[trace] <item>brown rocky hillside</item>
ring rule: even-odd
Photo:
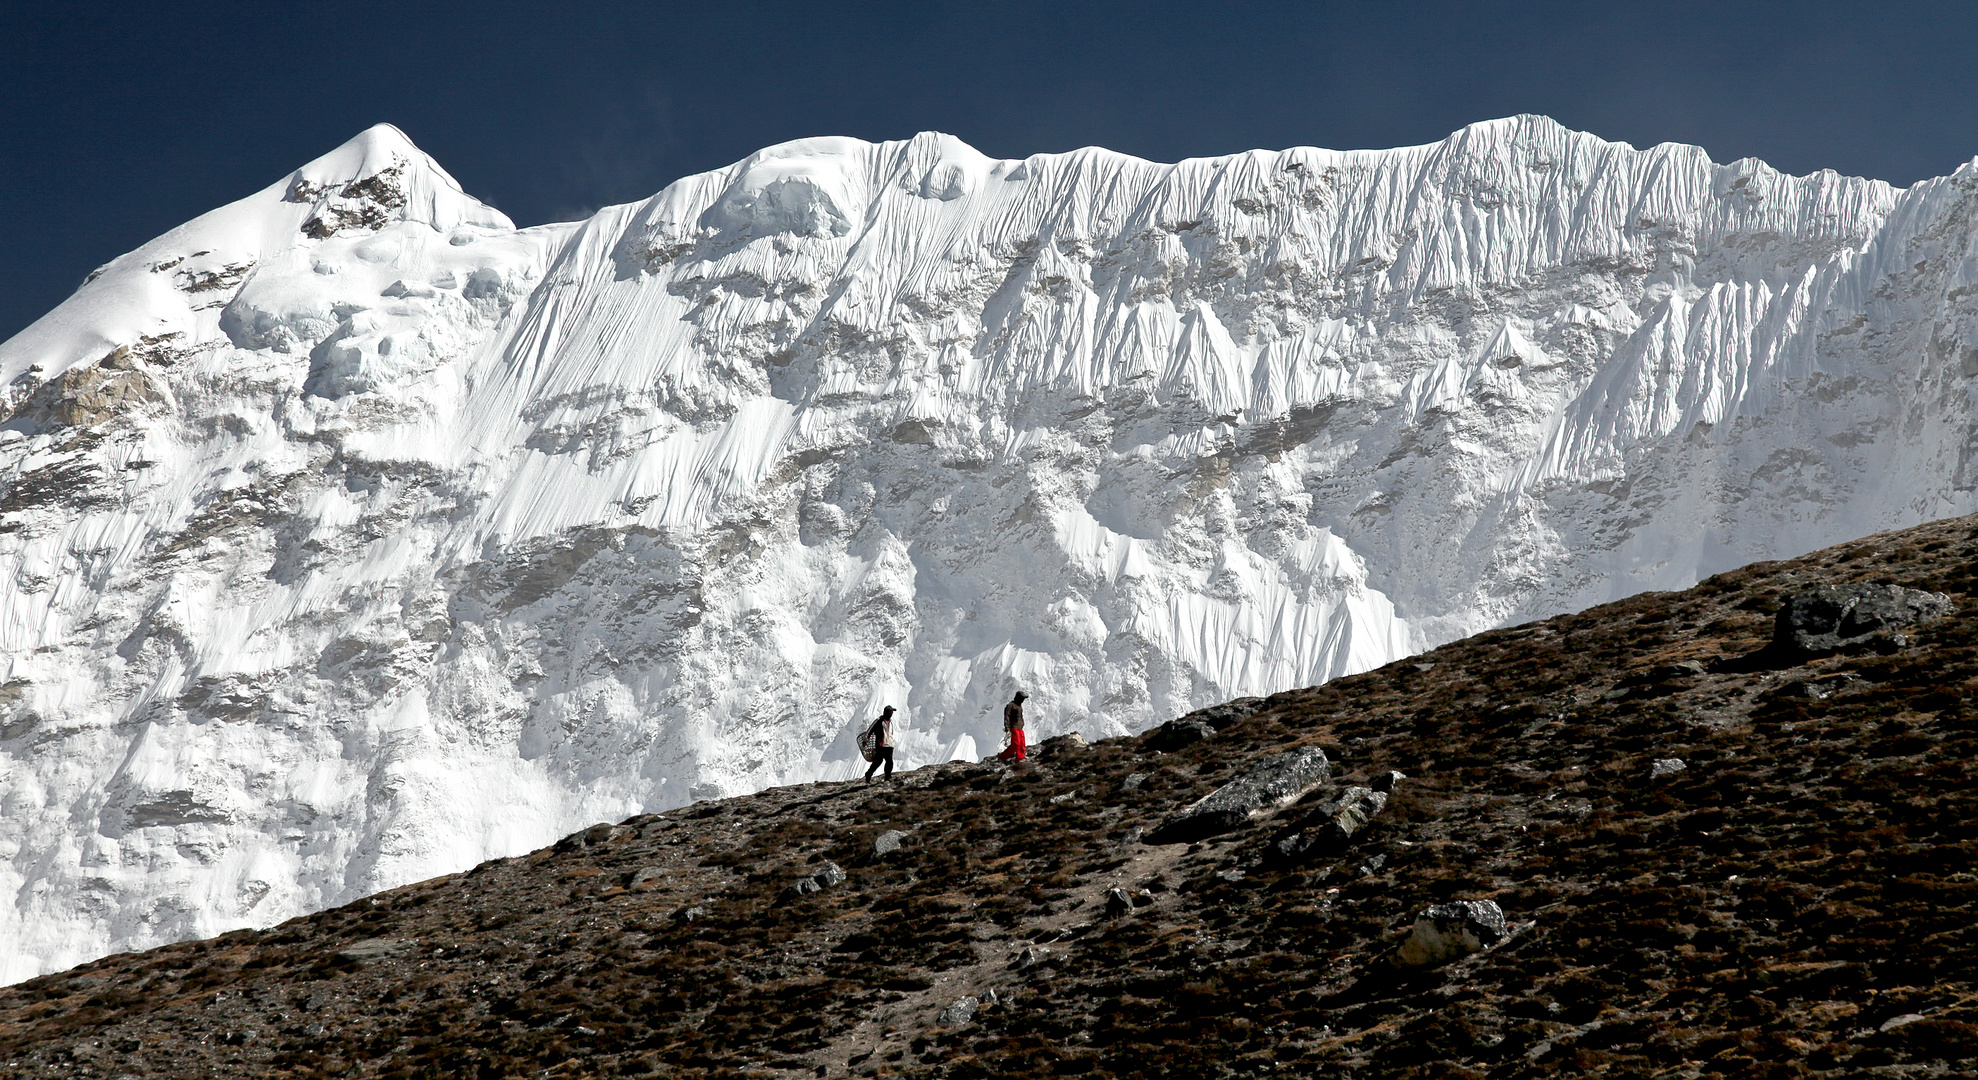
[[[555,846],[274,927],[121,956],[0,990],[0,1077],[1233,1076],[1978,1076],[1978,790],[1969,777],[1978,744],[1978,517],[1937,523],[1458,643],[1327,686],[1217,708],[1141,737],[1084,746],[1060,739],[1030,765],[933,765],[882,783],[792,787],[593,828]],[[1160,824],[1201,797],[1311,746],[1325,749],[1333,777],[1291,805],[1191,843],[1148,844]],[[1838,653],[1770,646],[1782,602],[1820,586],[1877,584],[1947,593],[1954,608],[1887,590],[1832,590],[1794,604],[1808,634],[1839,625]],[[1462,934],[1413,936],[1428,906],[1488,899],[1504,914],[1503,930],[1473,926],[1467,955],[1423,953]],[[1385,801],[1352,790],[1391,769],[1405,774]],[[1921,621],[1876,620],[1893,603]]]

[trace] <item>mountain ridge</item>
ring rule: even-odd
[[[1400,151],[1265,151],[1161,166],[1094,149],[999,162],[945,136],[787,143],[581,221],[518,230],[390,128],[375,128],[326,157],[119,260],[0,351],[10,410],[0,426],[1,708],[2,979],[14,979],[102,951],[270,921],[548,841],[578,823],[858,769],[851,733],[882,704],[900,705],[906,759],[972,758],[996,747],[999,704],[1028,686],[1039,735],[1119,736],[1223,699],[1319,683],[1473,631],[1973,507],[1969,375],[1978,369],[1970,169],[1906,189],[1824,173],[1798,178],[1671,144],[1642,151],[1518,116]]]

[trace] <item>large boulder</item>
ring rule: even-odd
[[[1330,779],[1330,763],[1322,748],[1309,747],[1268,758],[1217,790],[1167,819],[1148,836],[1149,844],[1192,842],[1233,830],[1293,802]]]
[[[1430,906],[1421,913],[1395,959],[1404,967],[1425,967],[1439,965],[1485,949],[1502,940],[1507,935],[1507,924],[1502,911],[1493,900],[1475,900]]]
[[[1954,608],[1951,599],[1944,594],[1889,585],[1855,584],[1820,586],[1788,598],[1777,613],[1772,646],[1774,650],[1803,654],[1824,654],[1875,641],[1903,644],[1894,632],[1947,614]]]
[[[1166,752],[1172,752],[1214,736],[1218,730],[1205,721],[1189,717],[1184,717],[1164,723],[1147,737],[1147,744],[1150,749]]]
[[[1267,699],[1256,697],[1245,697],[1197,710],[1162,725],[1149,734],[1146,745],[1154,750],[1173,751],[1210,737],[1224,729],[1263,710]]]

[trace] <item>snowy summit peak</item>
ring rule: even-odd
[[[516,230],[387,124],[111,263],[0,352],[0,843],[0,977],[16,978],[100,953],[280,918],[543,844],[589,822],[777,784],[861,772],[856,732],[890,704],[903,765],[998,751],[1002,703],[1025,688],[1032,736],[1133,732],[1203,705],[1362,672],[1429,644],[1978,506],[1978,255],[1969,185],[1935,180],[1906,190],[1827,172],[1801,177],[1671,144],[1639,150],[1522,115],[1470,126],[1432,145],[1346,152],[1303,147],[1159,164],[1096,148],[998,161],[938,132],[884,144],[828,137],[784,143],[578,222]]]
[[[507,230],[515,228],[507,217],[468,196],[457,181],[394,125],[380,122],[294,172],[283,192],[284,199],[296,203],[316,202],[318,231],[340,227],[336,213],[383,214],[392,219],[415,221],[443,231],[464,224]],[[348,204],[369,202],[369,208],[349,211]]]

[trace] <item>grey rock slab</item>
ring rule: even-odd
[[[1877,1030],[1884,1033],[1903,1027],[1915,1022],[1925,1019],[1924,1015],[1919,1013],[1905,1013],[1890,1018],[1881,1023]]]
[[[413,950],[415,943],[412,939],[369,938],[350,943],[339,949],[336,954],[339,959],[366,962],[407,955]]]
[[[1278,858],[1287,862],[1294,862],[1321,854],[1339,850],[1360,833],[1385,806],[1388,799],[1387,792],[1359,786],[1347,788],[1306,822],[1308,826],[1275,842],[1273,850]]]
[[[875,840],[873,846],[873,854],[875,858],[887,856],[899,850],[908,836],[899,830],[887,830],[879,835]]]
[[[1786,599],[1775,618],[1773,649],[1805,654],[1822,654],[1837,651],[1948,614],[1955,607],[1947,595],[1880,584],[1823,585]]]
[[[976,997],[965,996],[948,1005],[937,1017],[937,1022],[945,1026],[958,1026],[965,1025],[973,1021],[980,1003]]]
[[[1503,939],[1507,933],[1506,920],[1499,906],[1491,900],[1472,900],[1430,906],[1419,915],[1407,939],[1403,943],[1395,959],[1405,967],[1423,967],[1439,965],[1485,949]]]
[[[648,866],[637,869],[632,876],[628,884],[628,888],[637,889],[664,878],[664,871],[657,867]]]
[[[835,862],[825,861],[811,876],[812,880],[821,888],[836,886],[845,880],[846,874]]]
[[[1660,779],[1687,770],[1686,762],[1678,758],[1656,759],[1652,764],[1649,773],[1649,779]]]
[[[1294,801],[1331,778],[1330,762],[1321,748],[1309,747],[1270,757],[1249,769],[1242,775],[1164,821],[1147,839],[1152,843],[1190,842],[1231,831]]]

